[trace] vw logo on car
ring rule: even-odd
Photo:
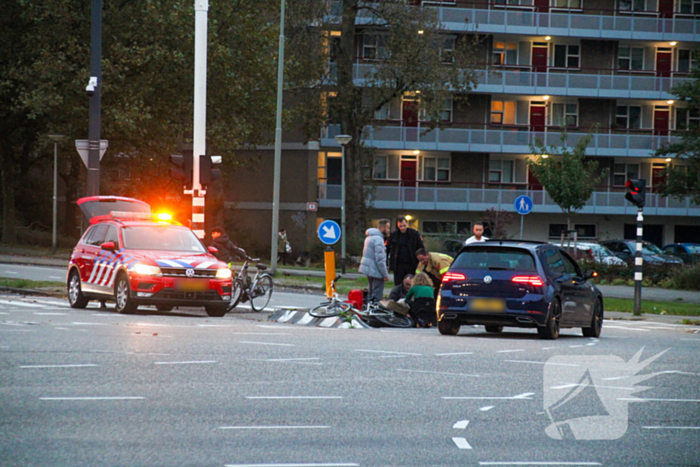
[[[485,283],[488,284],[492,282],[492,277],[490,275],[486,275],[483,280],[484,280]]]
[[[191,268],[187,268],[185,272],[186,276],[190,278],[195,276],[195,270]]]

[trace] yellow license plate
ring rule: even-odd
[[[192,292],[203,292],[209,290],[209,279],[179,279],[175,281],[175,288],[177,291]]]
[[[489,312],[504,312],[506,309],[506,305],[504,300],[498,299],[473,299],[470,303],[470,311]]]

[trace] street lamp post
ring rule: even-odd
[[[352,140],[352,136],[348,135],[337,135],[333,138],[341,145],[342,150],[341,155],[341,269],[343,275],[346,271],[346,222],[345,197],[346,193],[345,180],[345,146]]]
[[[54,142],[54,155],[53,178],[53,213],[52,236],[52,244],[51,253],[55,255],[57,247],[57,197],[58,161],[57,144],[63,139],[63,135],[59,134],[51,134],[47,136]]]

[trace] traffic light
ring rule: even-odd
[[[200,174],[200,184],[203,186],[207,186],[221,178],[222,174],[219,168],[222,162],[222,156],[210,156],[200,155],[200,164],[199,168]]]
[[[193,150],[184,150],[182,155],[170,155],[170,162],[173,166],[171,169],[171,177],[182,182],[187,187],[191,187],[193,179],[192,180],[193,168]]]
[[[644,206],[645,202],[646,180],[644,179],[638,179],[636,180],[628,180],[626,183],[626,187],[628,191],[624,197],[633,204],[640,208]]]

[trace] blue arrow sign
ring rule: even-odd
[[[529,214],[532,210],[533,206],[533,201],[529,196],[525,195],[520,195],[522,196],[517,197],[514,203],[515,210],[521,215],[525,215]]]
[[[322,243],[329,245],[335,244],[339,240],[341,235],[341,231],[340,227],[337,222],[330,220],[324,220],[319,226],[317,232],[318,236]]]

